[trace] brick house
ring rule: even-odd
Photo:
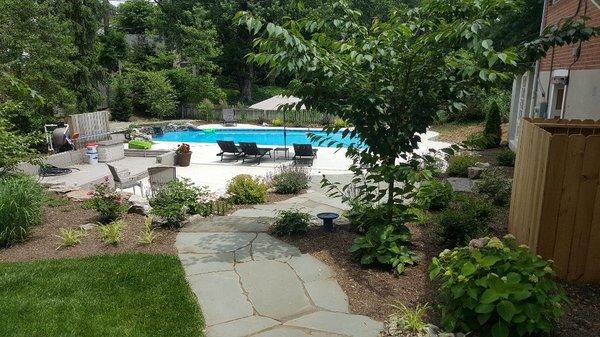
[[[509,130],[509,146],[515,150],[520,128],[520,120],[524,117],[537,117],[573,119],[589,119],[600,120],[600,36],[583,43],[558,47],[550,50],[547,56],[536,64],[535,68],[514,80],[512,94]],[[567,18],[585,16],[589,18],[586,25],[594,27],[600,26],[600,0],[545,0],[542,28],[559,23]]]

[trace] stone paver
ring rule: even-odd
[[[312,309],[310,301],[306,295],[302,284],[290,266],[282,262],[276,261],[255,261],[236,265],[236,271],[240,275],[243,288],[247,291],[248,297],[254,306],[255,310],[262,315],[279,320],[306,312]]]
[[[319,307],[328,310],[347,313],[349,312],[348,298],[339,285],[334,279],[327,279],[325,280],[321,280],[305,283],[305,287],[309,295],[313,300],[314,304]]]
[[[309,314],[287,322],[284,325],[300,327],[328,332],[357,337],[377,337],[383,327],[382,324],[364,316],[324,311],[321,311]]]
[[[200,304],[205,320],[207,326],[213,325],[226,322],[253,315],[254,311],[252,305],[244,294],[239,281],[239,276],[233,271],[226,271],[196,275],[188,277],[188,281]]]
[[[220,271],[232,271],[234,267],[234,253],[217,253],[215,254],[180,254],[180,259],[187,275],[192,275]]]
[[[190,219],[177,237],[176,246],[190,285],[197,297],[206,321],[206,337],[376,337],[382,327],[381,323],[364,316],[348,314],[348,298],[335,279],[329,267],[309,254],[302,254],[298,248],[275,238],[266,233],[278,210],[287,209],[304,209],[312,215],[325,210],[341,213],[346,206],[337,200],[311,190],[306,194],[273,204],[262,205],[236,211],[233,216],[205,218],[195,217]]]
[[[279,322],[269,318],[255,315],[237,320],[212,326],[206,330],[206,337],[244,337],[270,328],[281,324]]]
[[[278,327],[255,335],[252,337],[347,337],[342,335],[329,333],[296,328],[288,327]]]
[[[256,238],[256,233],[179,233],[176,240],[176,246],[180,253],[215,253],[232,252],[249,244]]]

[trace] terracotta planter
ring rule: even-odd
[[[182,167],[186,167],[190,165],[191,158],[192,152],[189,152],[185,153],[177,154],[177,165]]]

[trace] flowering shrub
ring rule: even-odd
[[[176,151],[177,154],[183,154],[191,152],[190,147],[190,145],[185,143],[183,143],[179,145]]]
[[[121,194],[117,193],[115,190],[111,189],[108,183],[108,177],[105,177],[105,181],[103,183],[96,185],[94,191],[90,192],[92,198],[87,201],[86,204],[97,211],[99,215],[101,223],[108,223],[117,219],[128,210],[128,206]]]
[[[564,293],[552,278],[554,274],[550,263],[531,253],[526,246],[518,246],[514,237],[508,234],[503,239],[487,238],[472,240],[469,246],[443,251],[438,258],[434,258],[429,267],[430,278],[439,281],[439,289],[442,300],[442,324],[448,331],[476,332],[483,336],[499,337],[535,335],[549,333],[556,321],[563,313],[561,306],[566,300]]]
[[[195,186],[187,180],[179,180],[170,182],[165,186],[159,190],[149,202],[153,208],[152,213],[164,219],[167,226],[172,227],[181,227],[181,226],[187,215],[197,214],[202,210],[198,201],[201,196],[208,193],[206,190]]]
[[[308,184],[310,180],[310,174],[307,168],[299,166],[289,166],[282,165],[275,170],[275,172],[268,177],[269,184],[273,187],[276,193],[283,194],[295,194],[308,187]]]

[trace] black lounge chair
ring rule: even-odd
[[[317,149],[313,149],[311,144],[293,144],[294,150],[294,154],[293,159],[295,165],[298,161],[303,159],[307,159],[310,163],[309,165],[312,166],[315,157],[316,157],[317,153]]]
[[[221,152],[217,154],[217,156],[221,156],[221,162],[223,159],[224,155],[233,155],[237,161],[239,157],[243,155],[243,151],[240,147],[235,145],[233,141],[216,141],[219,146],[221,150]]]
[[[258,159],[258,163],[259,165],[261,160],[267,153],[271,158],[271,154],[272,148],[259,148],[256,143],[242,142],[240,142],[239,145],[241,148],[243,152],[243,162],[245,162],[246,157],[249,156],[254,156],[254,159]]]

